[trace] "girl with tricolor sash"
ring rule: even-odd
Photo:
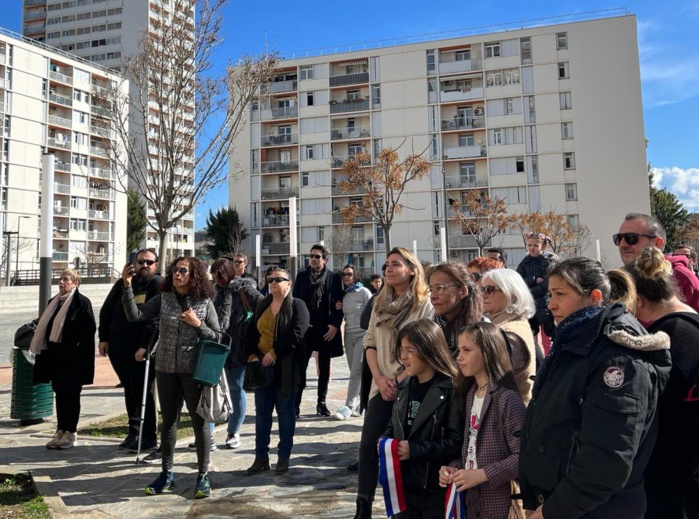
[[[454,384],[457,373],[447,342],[439,326],[429,319],[422,319],[408,324],[401,329],[397,337],[396,356],[408,375],[399,387],[390,422],[384,437],[394,439],[397,444],[397,452],[400,480],[396,482],[404,497],[403,506],[394,508],[388,500],[387,487],[384,483],[384,493],[389,514],[394,513],[393,517],[403,519],[433,518],[440,519],[444,518],[445,489],[439,486],[439,467],[457,456],[461,448],[464,425],[463,406],[461,402],[454,402],[455,390]],[[392,464],[382,464],[382,472]],[[380,480],[385,481],[382,473]]]
[[[518,392],[503,332],[494,324],[481,322],[470,325],[462,331],[458,338],[458,354],[457,361],[460,372],[457,382],[457,392],[465,401],[466,425],[460,457],[440,469],[439,482],[442,487],[450,486],[450,496],[455,490],[464,494],[466,519],[485,517],[496,519],[507,519],[511,504],[511,481],[518,478],[519,449],[520,445],[519,435],[525,414],[525,406]]]

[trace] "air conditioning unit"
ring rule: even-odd
[[[481,115],[483,111],[481,108],[475,108],[474,111],[474,115]]]

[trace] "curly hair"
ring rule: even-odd
[[[199,301],[213,298],[213,287],[207,276],[207,265],[203,262],[195,258],[191,257],[180,256],[171,262],[166,272],[167,274],[161,290],[163,292],[171,291],[173,288],[173,271],[179,262],[186,262],[189,269],[190,280],[188,286],[188,295],[191,299]]]
[[[488,272],[488,271],[500,268],[500,263],[496,260],[490,258],[484,257],[477,257],[472,260],[467,264],[467,268],[476,268],[482,273]]]

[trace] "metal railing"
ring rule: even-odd
[[[367,238],[369,239],[351,240],[350,247],[349,251],[365,251],[374,250],[374,242],[373,238]]]
[[[332,223],[345,223],[342,214],[338,213],[332,213]],[[373,222],[372,218],[366,216],[360,215],[354,218],[354,223],[369,222]]]
[[[274,216],[262,216],[262,223],[261,227],[265,228],[270,227],[289,226],[289,215],[276,215]]]
[[[67,207],[54,207],[53,214],[54,212],[54,216],[67,216],[69,213],[69,208]]]
[[[109,219],[109,215],[108,211],[106,211],[88,210],[88,217],[94,219],[100,219],[107,220]]]
[[[272,146],[288,144],[298,144],[298,134],[294,133],[289,134],[270,134],[262,136],[262,146]]]
[[[297,80],[289,80],[287,81],[272,82],[268,83],[268,93],[279,93],[293,91],[297,90]]]
[[[467,91],[456,90],[452,91],[446,91],[442,90],[440,93],[440,101],[444,102],[465,100],[476,99],[482,99],[484,96],[484,92],[483,87],[474,87]]]
[[[454,117],[451,119],[441,119],[441,129],[444,131],[466,129],[485,128],[485,116],[480,116],[464,117]]]
[[[70,106],[72,107],[73,102],[71,98],[53,93],[49,94],[49,100],[62,105],[66,106]]]
[[[486,157],[487,151],[485,146],[477,145],[473,145],[469,146],[465,146],[449,147],[444,149],[443,158],[448,159],[475,158],[478,157]]]
[[[488,187],[488,179],[471,178],[459,176],[446,176],[445,178],[446,188],[449,189],[468,188],[479,187]]]
[[[98,241],[110,241],[110,233],[107,231],[88,231],[88,238],[89,240]]]
[[[331,87],[365,83],[369,82],[369,72],[363,72],[361,73],[356,73],[333,76],[329,77],[329,84]]]
[[[70,184],[66,184],[54,182],[54,192],[59,193],[69,194],[70,192]]]
[[[263,109],[261,115],[261,119],[264,120],[286,118],[293,118],[297,117],[298,111],[298,107],[280,107],[282,108]]]
[[[299,197],[299,187],[293,187],[291,188],[279,188],[269,189],[263,188],[261,191],[261,200],[286,199],[292,197]]]
[[[70,163],[69,163],[55,159],[55,169],[57,170],[69,172],[71,171],[71,167]]]
[[[114,198],[114,194],[113,190],[108,188],[106,189],[97,189],[89,188],[89,196],[93,198],[99,198],[113,200]]]
[[[67,262],[68,260],[68,252],[58,252],[54,251],[53,253],[52,251],[52,260],[56,261],[60,261]]]
[[[73,78],[70,76],[53,71],[50,71],[49,75],[51,79],[53,79],[60,82],[71,85],[73,84]]]
[[[273,161],[269,162],[262,162],[262,173],[284,172],[289,171],[293,171],[298,170],[298,161],[290,161],[286,162],[278,161]]]
[[[62,117],[54,115],[50,115],[49,114],[48,119],[49,124],[52,124],[67,127],[71,127],[73,122],[69,119]]]
[[[55,147],[68,150],[72,149],[72,143],[68,140],[63,140],[50,137],[47,140],[47,145],[50,147]]]
[[[340,102],[330,103],[330,113],[339,113],[369,110],[369,99],[354,99],[352,100],[344,100]]]
[[[93,155],[97,155],[103,157],[108,157],[108,153],[106,148],[101,147],[97,146],[90,146],[90,153]]]
[[[100,169],[102,168],[91,167],[90,170],[90,175],[102,178],[105,178],[110,179],[112,175],[111,171],[110,170]]]
[[[108,110],[104,108],[92,105],[91,108],[91,114],[96,115],[104,117],[109,117],[109,110]]]
[[[469,60],[465,60],[441,61],[439,64],[439,73],[444,74],[460,72],[476,71],[482,69],[482,61],[478,59],[471,59]]]
[[[370,132],[368,128],[358,127],[346,128],[335,128],[331,129],[331,140],[351,139],[362,138],[367,138],[370,136]]]
[[[261,253],[271,255],[285,255],[289,254],[289,242],[268,242],[261,244]]]

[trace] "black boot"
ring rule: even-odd
[[[372,519],[372,515],[371,513],[372,509],[372,505],[369,501],[362,497],[358,497],[356,501],[356,513],[353,519]]]
[[[324,401],[322,402],[318,402],[317,406],[316,407],[317,416],[327,417],[331,416],[331,414]]]
[[[256,456],[253,463],[246,471],[247,475],[252,475],[257,474],[261,472],[270,470],[269,458],[264,456],[264,458]]]

